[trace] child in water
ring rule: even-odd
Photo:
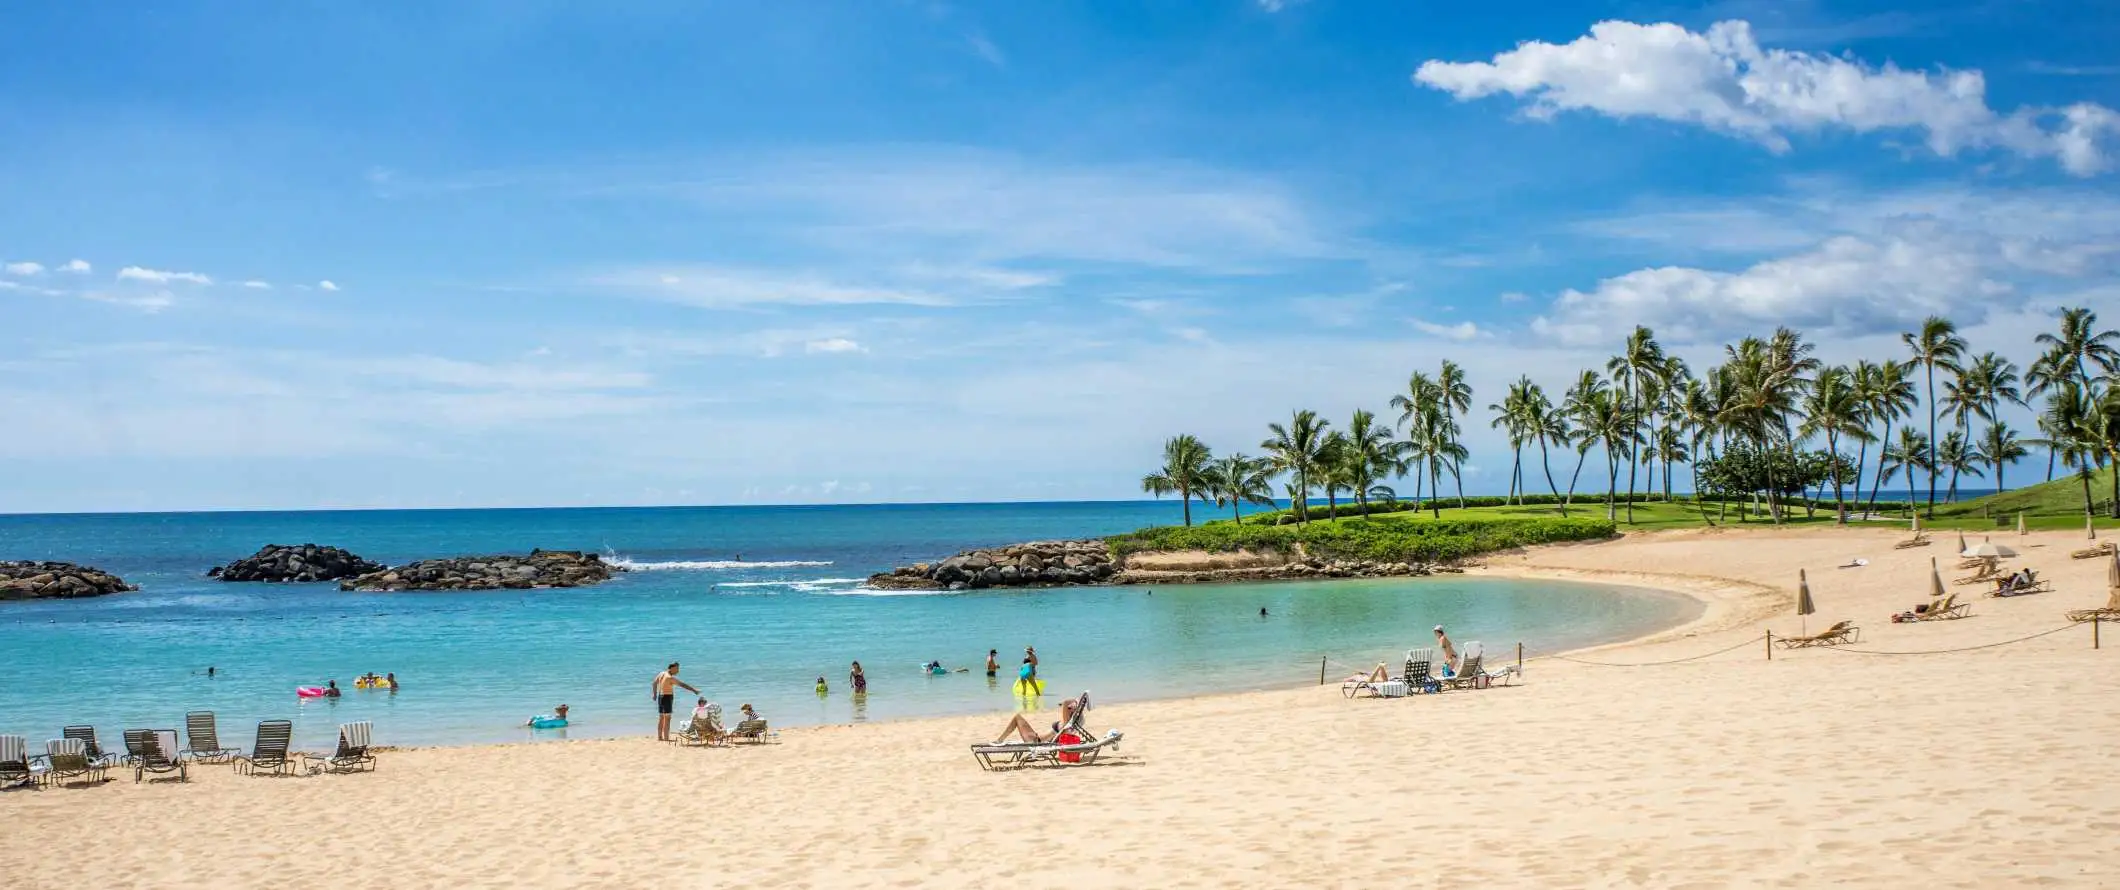
[[[828,695],[829,690],[826,680],[823,676],[819,676],[816,681],[815,686],[815,693],[820,697]]]

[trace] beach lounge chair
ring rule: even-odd
[[[2101,557],[2110,555],[2114,552],[2116,544],[2109,542],[2071,552],[2071,559],[2085,559]]]
[[[2065,613],[2067,619],[2073,622],[2100,621],[2120,621],[2120,588],[2112,588],[2105,607],[2069,611]]]
[[[1777,641],[1786,649],[1839,645],[1859,641],[1859,628],[1848,620],[1842,620],[1825,630],[1813,635],[1780,637]]]
[[[216,722],[213,712],[189,712],[186,716],[186,731],[188,744],[183,752],[196,762],[214,763],[229,760],[240,753],[239,749],[221,747],[218,741]]]
[[[1092,764],[1103,751],[1116,748],[1123,739],[1123,733],[1112,729],[1102,738],[1065,744],[1056,742],[1034,743],[980,744],[972,746],[973,754],[984,770],[993,771],[1043,764],[1055,766]]]
[[[1996,580],[1995,588],[1986,594],[1991,597],[2008,597],[2050,592],[2054,589],[2050,579],[2039,579],[2023,582],[2015,582],[2015,574]]]
[[[1391,680],[1387,673],[1383,679],[1379,681],[1377,671],[1352,675],[1344,679],[1341,690],[1344,697],[1353,698],[1365,695],[1376,696],[1382,694],[1378,686]],[[1378,670],[1382,670],[1381,663]]]
[[[1914,621],[1952,620],[1969,616],[1971,604],[1957,602],[1958,595],[1954,593],[1932,602],[1930,609],[1914,616]]]
[[[1926,532],[1915,532],[1913,536],[1907,540],[1895,543],[1894,549],[1907,549],[1915,547],[1927,546],[1932,543],[1926,536]]]
[[[1491,676],[1483,669],[1484,647],[1480,641],[1470,641],[1465,643],[1460,656],[1459,668],[1452,676],[1442,679],[1442,684],[1448,689],[1487,688],[1491,683]]]
[[[1414,694],[1439,692],[1442,688],[1442,681],[1433,674],[1434,666],[1434,647],[1410,649],[1407,654],[1404,679],[1409,692]]]
[[[100,746],[93,725],[71,725],[62,728],[62,738],[81,740],[84,745],[86,755],[102,766],[127,762],[127,758],[115,752],[106,751]]]
[[[32,785],[38,775],[33,768],[25,737],[17,735],[0,735],[0,787],[19,787]]]
[[[255,775],[261,772],[272,775],[296,775],[303,772],[302,754],[290,751],[292,731],[292,722],[287,720],[268,720],[258,723],[253,749],[249,755],[236,754],[232,759],[232,767],[241,773]]]
[[[372,724],[368,720],[340,725],[338,743],[333,754],[324,759],[323,771],[339,773],[362,771],[373,771],[376,767],[376,759],[370,751],[372,736]]]
[[[42,778],[48,784],[72,780],[105,781],[105,768],[102,762],[89,756],[84,743],[80,739],[62,738],[47,741],[46,768]]]
[[[710,703],[704,716],[695,716],[673,734],[670,740],[675,743],[691,746],[712,746],[721,744],[728,739],[729,733],[721,723],[721,711],[718,705]]]
[[[134,769],[136,783],[144,780],[148,773],[165,775],[174,773],[178,781],[188,781],[188,770],[186,762],[176,744],[175,730],[128,729],[123,734],[128,754],[127,761]]]
[[[732,738],[746,740],[750,742],[762,744],[765,740],[768,728],[766,719],[761,718],[754,718],[741,721],[727,734]]]

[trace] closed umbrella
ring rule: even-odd
[[[2108,583],[2111,588],[2120,589],[2120,550],[2116,550],[2113,554],[2109,564]]]
[[[2018,535],[2023,536],[2027,534],[2027,528],[2023,511],[2019,511],[2016,518],[2016,530]]]
[[[1800,580],[1796,603],[1796,609],[1798,616],[1808,616],[1816,611],[1811,591],[1808,585],[1807,574],[1804,569],[1799,569],[1799,576]],[[1803,631],[1807,634],[1807,619],[1802,624]]]
[[[1946,595],[1945,587],[1941,579],[1936,557],[1932,557],[1932,598],[1940,599]]]
[[[1911,520],[1911,531],[1916,532],[1921,532],[1920,516],[1919,516],[1918,512],[1912,515]]]
[[[1962,531],[1959,531],[1958,538],[1959,555],[1963,557],[1968,555],[1966,541]]]

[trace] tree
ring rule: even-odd
[[[1902,333],[1902,342],[1911,350],[1913,362],[1926,370],[1929,411],[1927,442],[1935,444],[1938,409],[1935,391],[1935,372],[1939,367],[1954,373],[1967,345],[1965,340],[1957,335],[1955,325],[1949,320],[1939,316],[1930,316],[1923,322],[1919,331]],[[1930,474],[1927,516],[1933,519],[1937,481],[1935,477],[1937,470],[1936,456],[1932,453],[1923,462],[1924,468]]]
[[[1511,385],[1506,396],[1501,402],[1489,405],[1487,409],[1495,413],[1489,427],[1505,430],[1513,455],[1509,494],[1513,498],[1522,494],[1522,447],[1530,437],[1527,400],[1529,391],[1537,387],[1527,375]]]
[[[1596,436],[1589,432],[1594,400],[1607,392],[1606,384],[1595,370],[1586,369],[1581,371],[1576,383],[1566,394],[1562,410],[1567,421],[1572,427],[1573,440],[1578,452],[1578,462],[1571,476],[1571,483],[1562,506],[1564,515],[1572,501],[1572,497],[1589,450],[1597,444]]]
[[[1143,490],[1159,496],[1176,492],[1183,503],[1185,526],[1190,526],[1190,503],[1196,492],[1203,493],[1207,490],[1207,466],[1212,459],[1210,451],[1200,440],[1190,434],[1183,434],[1167,439],[1163,451],[1163,465],[1158,472],[1144,476],[1141,482]]]
[[[1976,452],[1968,443],[1964,435],[1957,429],[1946,433],[1943,443],[1936,449],[1937,460],[1941,462],[1939,469],[1949,469],[1950,479],[1946,502],[1954,503],[1960,473],[1979,476]]]
[[[1469,455],[1460,440],[1461,429],[1456,419],[1459,413],[1469,414],[1472,401],[1472,391],[1460,366],[1446,358],[1442,363],[1437,380],[1437,393],[1444,417],[1437,431],[1443,441],[1439,443],[1440,449],[1449,461],[1448,465],[1453,476],[1460,508],[1466,507],[1462,486],[1461,463]]]
[[[2007,491],[2004,480],[2005,467],[2008,463],[2021,459],[2029,453],[2015,431],[2010,429],[2006,423],[1997,421],[1988,425],[1982,439],[1978,455],[1979,459],[1994,470],[1997,492]]]
[[[1250,457],[1239,453],[1220,458],[1209,465],[1206,477],[1206,489],[1217,507],[1227,506],[1233,509],[1233,520],[1241,525],[1241,504],[1273,505],[1270,477],[1273,472],[1270,461]]]
[[[2058,455],[2064,466],[2075,469],[2081,483],[2086,517],[2095,513],[2090,484],[2093,467],[2099,461],[2101,450],[2097,441],[2099,423],[2093,418],[2096,411],[2088,389],[2076,380],[2066,379],[2051,388],[2046,407],[2039,419],[2043,437],[2029,441]]]
[[[1911,427],[1901,427],[1899,441],[1889,450],[1888,459],[1896,469],[1904,471],[1907,475],[1908,501],[1909,510],[1915,509],[1919,503],[1915,495],[1916,472],[1933,472],[1933,468],[1928,462],[1933,451],[1927,438]]]
[[[1822,435],[1826,438],[1827,453],[1835,458],[1842,458],[1838,445],[1842,437],[1862,442],[1868,438],[1859,394],[1853,383],[1851,371],[1842,367],[1830,367],[1818,374],[1803,405],[1804,419],[1798,433],[1805,438]],[[1839,473],[1833,475],[1836,506],[1836,524],[1845,525],[1847,521],[1846,505]]]
[[[1344,444],[1341,455],[1345,471],[1344,478],[1353,489],[1363,517],[1368,515],[1368,492],[1380,480],[1402,471],[1404,444],[1394,440],[1392,431],[1378,423],[1373,412],[1358,409],[1354,412],[1344,436]]]
[[[1603,447],[1608,465],[1607,519],[1617,522],[1617,463],[1618,455],[1630,453],[1640,433],[1623,400],[1608,390],[1599,390],[1589,394],[1584,404],[1582,416],[1578,418],[1578,425],[1583,436]]]
[[[1704,522],[1713,527],[1714,521],[1708,518],[1705,501],[1701,498],[1700,451],[1705,441],[1712,453],[1712,443],[1719,430],[1716,419],[1720,409],[1709,383],[1722,377],[1720,368],[1712,368],[1707,372],[1708,380],[1692,379],[1687,381],[1679,405],[1684,427],[1692,433],[1688,446],[1688,455],[1693,470],[1692,483],[1695,494],[1695,501]]]
[[[1630,422],[1637,422],[1641,414],[1641,404],[1644,387],[1656,379],[1663,369],[1664,355],[1651,330],[1644,326],[1637,326],[1627,339],[1620,354],[1608,360],[1607,369],[1615,381],[1626,387],[1626,401],[1623,406],[1623,416]],[[1639,439],[1638,435],[1628,435],[1629,474],[1628,522],[1633,523],[1633,497],[1636,486],[1636,463],[1630,443]]]
[[[2042,333],[2035,337],[2035,342],[2048,348],[2048,354],[2056,357],[2057,368],[2072,373],[2078,383],[2087,392],[2097,395],[2087,368],[2094,364],[2109,374],[2120,368],[2120,339],[2120,330],[2096,331],[2097,313],[2081,307],[2064,309],[2060,318],[2059,335]]]
[[[1327,447],[1329,422],[1319,418],[1315,412],[1307,409],[1295,411],[1286,427],[1279,423],[1269,424],[1270,437],[1258,446],[1270,454],[1275,468],[1292,475],[1295,491],[1294,504],[1299,525],[1307,522],[1307,496],[1312,487]]]
[[[1416,371],[1410,374],[1405,390],[1391,399],[1388,406],[1400,412],[1396,427],[1408,433],[1408,448],[1410,452],[1420,453],[1419,422],[1429,413],[1440,397],[1439,389],[1434,380],[1424,373]],[[1423,480],[1418,470],[1418,461],[1426,455],[1417,455],[1416,459],[1416,478],[1415,500],[1420,501]]]
[[[1337,522],[1337,508],[1336,497],[1338,489],[1351,485],[1346,463],[1346,439],[1339,431],[1327,432],[1317,463],[1316,480],[1323,488],[1328,498],[1328,519]]]
[[[1538,385],[1531,384],[1525,394],[1524,420],[1526,431],[1539,443],[1542,466],[1554,498],[1561,501],[1561,494],[1552,476],[1548,444],[1567,445],[1571,434],[1566,417],[1554,407],[1550,400]],[[1563,500],[1561,510],[1563,517],[1568,516],[1568,506]]]
[[[1884,453],[1892,442],[1892,425],[1895,421],[1909,416],[1919,401],[1911,378],[1912,364],[1887,360],[1871,367],[1875,370],[1865,379],[1860,370],[1864,363],[1858,363],[1857,385],[1865,411],[1865,424],[1882,422],[1882,430],[1875,440],[1880,443],[1879,476],[1885,476]],[[1873,482],[1865,512],[1874,511],[1879,491],[1885,479],[1879,478]]]

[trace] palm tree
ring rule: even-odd
[[[1707,517],[1705,501],[1700,498],[1700,449],[1705,441],[1712,453],[1714,436],[1720,431],[1716,420],[1720,408],[1709,383],[1722,377],[1720,368],[1711,368],[1708,372],[1708,380],[1688,379],[1678,404],[1683,426],[1692,433],[1688,446],[1688,458],[1693,468],[1692,485],[1695,501],[1705,523],[1711,526],[1715,523]]]
[[[1459,413],[1469,414],[1472,401],[1472,391],[1461,367],[1446,358],[1442,363],[1437,380],[1437,392],[1443,413],[1443,422],[1439,429],[1444,440],[1443,449],[1450,457],[1448,465],[1453,476],[1460,509],[1466,506],[1462,489],[1461,465],[1467,454],[1459,439],[1461,430],[1456,418]]]
[[[1501,402],[1487,406],[1495,415],[1489,427],[1505,429],[1513,454],[1509,494],[1505,501],[1522,493],[1521,451],[1530,434],[1527,416],[1527,393],[1536,387],[1527,374],[1511,385],[1506,396]]]
[[[1328,432],[1318,464],[1318,482],[1322,484],[1328,499],[1328,519],[1337,522],[1336,492],[1341,488],[1350,486],[1352,481],[1347,464],[1346,439],[1339,431]]]
[[[1954,503],[1958,479],[1961,472],[1977,476],[1977,459],[1974,449],[1969,446],[1964,435],[1959,430],[1952,430],[1946,433],[1944,440],[1938,447],[1936,453],[1941,465],[1938,469],[1949,469],[1950,479],[1946,499],[1946,503]]]
[[[1584,437],[1603,446],[1608,465],[1608,521],[1617,521],[1617,455],[1629,454],[1639,434],[1636,424],[1622,400],[1610,391],[1598,391],[1590,396],[1584,407],[1584,415],[1578,420]]]
[[[1853,373],[1843,367],[1828,367],[1818,374],[1803,405],[1804,420],[1798,434],[1805,437],[1822,435],[1826,438],[1827,452],[1834,458],[1840,458],[1839,443],[1841,436],[1866,442],[1869,435],[1863,421],[1863,412],[1859,394],[1853,383]],[[1833,478],[1836,503],[1836,524],[1845,525],[1848,519],[1840,474],[1834,471]]]
[[[1346,470],[1345,479],[1353,489],[1363,516],[1367,516],[1368,493],[1378,480],[1399,473],[1403,465],[1404,443],[1395,441],[1392,430],[1378,423],[1373,412],[1357,409],[1353,415],[1344,436],[1342,463]]]
[[[1539,443],[1541,461],[1550,489],[1558,501],[1562,497],[1552,475],[1548,448],[1549,444],[1566,445],[1570,440],[1570,431],[1566,416],[1555,408],[1542,389],[1535,383],[1526,388],[1523,408],[1525,431]],[[1564,501],[1561,505],[1562,516],[1568,516],[1568,505]]]
[[[1396,427],[1407,431],[1409,436],[1409,447],[1415,450],[1419,447],[1416,425],[1420,419],[1440,397],[1435,381],[1423,372],[1410,373],[1405,391],[1392,397],[1388,405],[1400,412]],[[1421,498],[1422,477],[1416,472],[1415,501],[1419,502]]]
[[[1307,496],[1325,454],[1329,422],[1319,418],[1316,412],[1305,409],[1294,412],[1288,427],[1278,423],[1269,424],[1270,437],[1259,445],[1272,456],[1274,468],[1293,475],[1295,495],[1294,502],[1299,524],[1307,523]]]
[[[2029,453],[2014,431],[2005,423],[1997,421],[1987,427],[1978,452],[1978,458],[1994,470],[1998,493],[2007,490],[2004,481],[2005,468],[2008,463],[2023,458]]]
[[[1679,427],[1674,431],[1674,438],[1684,439],[1685,414],[1683,402],[1685,391],[1694,381],[1689,365],[1680,356],[1668,355],[1659,375],[1663,397],[1660,416],[1664,425]],[[1659,455],[1664,467],[1663,482],[1663,492],[1666,502],[1670,502],[1672,495],[1672,461]],[[1690,447],[1686,456],[1690,460]]]
[[[2049,354],[2055,356],[2057,368],[2072,372],[2078,383],[2088,392],[2096,393],[2087,367],[2093,363],[2109,374],[2120,366],[2120,330],[2095,331],[2097,314],[2086,308],[2064,308],[2060,320],[2060,333],[2056,335],[2041,333],[2034,341],[2048,348]]]
[[[1641,404],[1644,387],[1651,384],[1663,370],[1664,355],[1651,330],[1644,326],[1637,326],[1627,339],[1620,354],[1611,358],[1606,365],[1615,381],[1626,386],[1626,402],[1623,407],[1626,420],[1637,421],[1641,414]],[[1634,451],[1629,450],[1629,497],[1627,505],[1628,522],[1633,523],[1633,500],[1636,484]],[[1629,435],[1630,444],[1637,436]]]
[[[1143,490],[1154,494],[1158,497],[1175,492],[1180,496],[1184,511],[1184,524],[1190,526],[1190,503],[1196,492],[1207,491],[1207,466],[1212,459],[1210,450],[1197,438],[1186,433],[1167,439],[1163,451],[1163,465],[1158,472],[1144,476],[1141,482]]]
[[[1450,430],[1451,425],[1440,402],[1432,402],[1424,406],[1409,426],[1406,450],[1418,462],[1426,462],[1430,495],[1427,503],[1434,517],[1439,518],[1440,500],[1440,471],[1455,456],[1462,455],[1464,450],[1456,441]]]
[[[1593,401],[1607,392],[1607,386],[1595,370],[1585,369],[1580,373],[1575,385],[1566,393],[1561,411],[1573,430],[1573,438],[1578,454],[1578,462],[1571,476],[1571,484],[1562,506],[1563,514],[1572,503],[1572,497],[1588,452],[1596,443],[1596,437],[1590,430]]]
[[[1748,338],[1726,348],[1728,360],[1723,367],[1729,392],[1717,420],[1726,429],[1750,440],[1764,458],[1778,447],[1794,456],[1794,437],[1788,418],[1795,412],[1797,395],[1806,381],[1800,375],[1818,364],[1808,356],[1810,349],[1793,331],[1779,328],[1771,341]],[[1774,463],[1769,457],[1763,465],[1767,468],[1766,491],[1769,512],[1774,524],[1780,524],[1783,518],[1772,470]]]
[[[1891,443],[1892,424],[1897,420],[1909,416],[1919,400],[1911,379],[1913,364],[1890,359],[1874,366],[1874,374],[1865,381],[1858,369],[1857,381],[1865,411],[1865,424],[1882,421],[1882,430],[1875,440],[1881,443],[1879,473],[1884,476],[1883,449]],[[1865,512],[1874,511],[1879,491],[1884,479],[1874,480]]]
[[[1234,521],[1241,525],[1241,505],[1245,503],[1271,505],[1273,501],[1270,480],[1272,469],[1269,461],[1250,457],[1240,453],[1223,457],[1209,465],[1206,478],[1207,489],[1217,507],[1228,506],[1232,508]]]
[[[1903,333],[1902,341],[1912,353],[1913,362],[1926,369],[1929,416],[1927,442],[1935,443],[1938,408],[1935,395],[1935,372],[1939,367],[1954,373],[1958,368],[1958,361],[1967,346],[1966,341],[1957,335],[1955,325],[1949,320],[1940,316],[1931,316],[1923,321],[1920,331]],[[1930,474],[1927,516],[1932,519],[1935,500],[1937,463],[1935,454],[1930,454],[1922,467]]]
[[[2034,397],[2047,394],[2064,383],[2079,383],[2067,353],[2059,347],[2050,347],[2026,369],[2025,380],[2028,387],[2027,394]],[[2046,481],[2052,481],[2057,455],[2054,448],[2047,446],[2048,459]],[[2050,428],[2044,414],[2037,421],[2044,437],[2052,438],[2056,430]],[[2054,402],[2049,398],[2049,407]]]
[[[1901,427],[1898,443],[1888,451],[1887,459],[1896,469],[1904,470],[1907,476],[1908,496],[1908,507],[1911,512],[1918,504],[1915,486],[1917,471],[1933,471],[1928,462],[1930,455],[1934,453],[1927,438],[1911,427]]]
[[[2086,387],[2074,379],[2064,379],[2051,388],[2046,407],[2038,419],[2043,437],[2027,441],[2045,448],[2059,456],[2064,466],[2075,469],[2081,481],[2086,517],[2093,515],[2095,509],[2090,488],[2090,479],[2094,465],[2099,462],[2102,453],[2096,440],[2098,423],[2092,419],[2097,410]]]

